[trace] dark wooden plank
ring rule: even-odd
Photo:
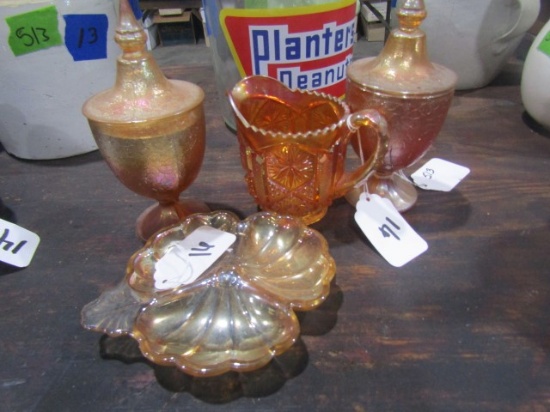
[[[336,201],[326,218],[313,226],[327,238],[338,268],[330,297],[319,309],[300,315],[303,336],[291,350],[260,371],[248,374],[229,374],[213,379],[198,379],[143,361],[131,339],[104,338],[81,328],[78,318],[82,307],[121,279],[129,256],[142,245],[134,235],[134,219],[150,202],[131,193],[115,179],[97,152],[64,160],[28,162],[0,153],[0,197],[7,209],[3,213],[41,236],[42,242],[30,267],[22,270],[0,268],[0,396],[4,410],[126,410],[149,411],[180,410],[291,410],[500,411],[550,410],[550,253],[550,137],[527,118],[520,101],[518,66],[511,65],[498,81],[483,90],[457,93],[444,128],[427,157],[440,157],[472,168],[471,174],[451,193],[420,192],[418,204],[404,216],[429,243],[429,251],[401,269],[392,268],[374,251],[353,222],[353,208],[343,200]],[[193,81],[206,89],[207,151],[199,177],[183,195],[204,200],[214,209],[232,209],[244,217],[257,210],[245,187],[236,138],[222,121],[211,67],[165,67],[168,76]]]

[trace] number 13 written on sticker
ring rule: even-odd
[[[75,61],[102,59],[107,58],[107,47],[108,19],[106,15],[101,14],[85,15],[70,14],[63,16],[66,23],[65,34],[65,43],[67,48]]]

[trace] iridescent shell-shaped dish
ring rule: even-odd
[[[335,273],[335,263],[329,252],[327,242],[321,234],[303,224],[300,219],[267,212],[257,213],[243,220],[229,212],[214,212],[207,214],[193,214],[179,224],[157,233],[129,261],[125,278],[117,285],[83,308],[81,322],[85,328],[113,336],[128,335],[137,340],[142,354],[156,364],[177,366],[182,371],[194,376],[215,376],[231,371],[245,372],[260,368],[292,346],[300,334],[300,326],[294,310],[310,310],[322,303],[329,293],[331,281]],[[209,226],[235,235],[236,241],[207,270],[191,283],[177,285],[168,289],[157,289],[155,279],[156,263],[178,243],[202,226]]]

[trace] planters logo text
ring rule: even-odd
[[[237,66],[242,77],[254,74],[261,74],[276,78],[291,88],[315,90],[331,94],[339,97],[344,95],[345,90],[346,68],[351,63],[353,46],[356,29],[356,0],[349,0],[323,5],[281,9],[223,9],[220,14],[220,22]]]

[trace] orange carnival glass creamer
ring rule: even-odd
[[[213,54],[217,85],[224,104],[223,112],[226,122],[230,127],[235,128],[233,116],[225,98],[227,94],[240,79],[252,75],[263,75],[275,78],[290,88],[323,92],[338,97],[343,97],[345,91],[346,69],[351,62],[356,31],[356,0],[238,0],[234,1],[222,0],[204,0],[208,35]]]
[[[306,224],[312,224],[323,218],[334,199],[342,196],[363,179],[384,159],[388,142],[386,121],[375,109],[360,110],[352,114],[344,101],[331,95],[305,90],[291,90],[278,80],[267,76],[250,76],[238,82],[228,97],[236,117],[237,137],[240,145],[241,159],[249,192],[261,209],[299,218]],[[374,141],[363,163],[351,170],[345,168],[348,141],[361,129],[373,130],[368,139]]]

